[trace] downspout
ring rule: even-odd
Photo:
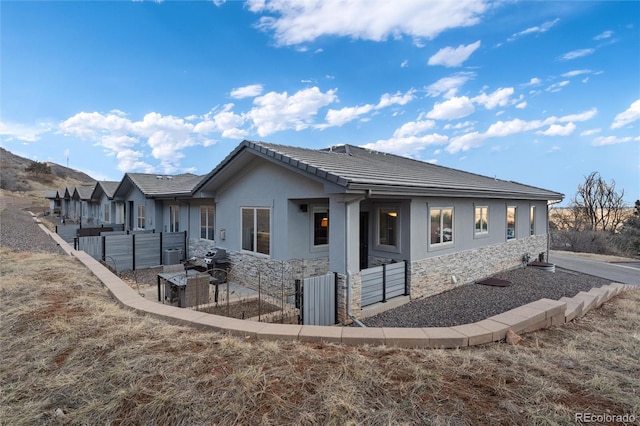
[[[547,208],[548,206],[547,213],[547,262],[549,261],[550,249],[551,234],[550,229],[550,208],[555,204],[557,204],[563,201],[562,198],[561,200],[553,201],[548,203]]]
[[[351,311],[351,274],[348,268],[348,254],[349,252],[348,247],[350,223],[348,219],[348,210],[349,205],[362,201],[366,197],[361,197],[354,200],[345,202],[345,258],[346,276],[347,298],[347,315],[357,326],[365,328],[367,327],[355,317]]]

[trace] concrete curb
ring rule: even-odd
[[[634,290],[638,291],[640,287],[615,283],[592,289],[588,292],[581,292],[572,298],[565,297],[560,300],[541,299],[475,323],[448,327],[410,328],[368,328],[317,326],[263,323],[225,317],[157,303],[145,299],[103,265],[82,251],[75,251],[61,238],[40,225],[67,253],[74,256],[88,268],[103,284],[113,298],[123,306],[142,315],[150,315],[172,322],[202,329],[228,333],[235,336],[254,338],[258,340],[302,341],[309,342],[338,343],[349,345],[383,345],[408,348],[459,348],[500,341],[504,339],[509,328],[516,333],[527,333],[572,321],[624,291]]]

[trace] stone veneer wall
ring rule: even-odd
[[[434,295],[451,289],[492,275],[496,273],[523,265],[523,256],[526,252],[531,256],[531,260],[535,260],[540,252],[547,252],[547,235],[542,235],[509,241],[504,243],[426,259],[411,262],[409,269],[409,275],[410,291],[412,299]],[[452,276],[457,277],[457,283],[452,283]]]
[[[348,317],[347,306],[347,282],[346,275],[339,274],[337,275],[338,287],[338,293],[337,297],[338,307],[338,321],[344,325],[352,323],[352,320]],[[355,273],[350,276],[351,286],[351,313],[358,319],[361,309],[361,277],[360,273]]]

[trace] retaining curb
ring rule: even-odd
[[[640,287],[626,284],[613,283],[578,294],[571,298],[564,297],[560,300],[541,299],[478,322],[450,327],[404,328],[370,328],[317,326],[263,323],[220,316],[157,303],[145,299],[103,265],[83,251],[75,251],[56,234],[39,224],[41,228],[55,240],[67,254],[74,256],[88,268],[103,284],[114,299],[124,307],[143,315],[150,315],[169,321],[202,329],[228,333],[235,336],[253,338],[259,340],[274,340],[337,343],[349,345],[383,345],[407,348],[439,348],[446,349],[467,347],[504,340],[508,329],[518,334],[527,333],[572,321],[604,303],[624,291],[633,290],[638,291]]]

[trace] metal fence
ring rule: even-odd
[[[406,269],[405,262],[397,262],[366,269],[361,271],[361,282],[362,288],[361,305],[364,307],[379,302],[386,302],[387,299],[407,294],[406,277]]]
[[[99,236],[77,237],[74,241],[74,247],[78,250],[82,250],[96,259],[103,261],[117,272],[155,267],[168,263],[166,253],[175,251],[180,256],[171,258],[172,263],[177,263],[183,259],[186,253],[186,245],[187,237],[186,232],[168,233],[152,233],[148,232],[140,233],[107,232]]]
[[[337,324],[337,305],[336,294],[337,296],[335,273],[328,273],[327,275],[305,278],[302,283],[298,282],[298,299],[301,302],[297,304],[301,309],[300,318],[300,322],[305,325],[321,325],[325,326]]]

